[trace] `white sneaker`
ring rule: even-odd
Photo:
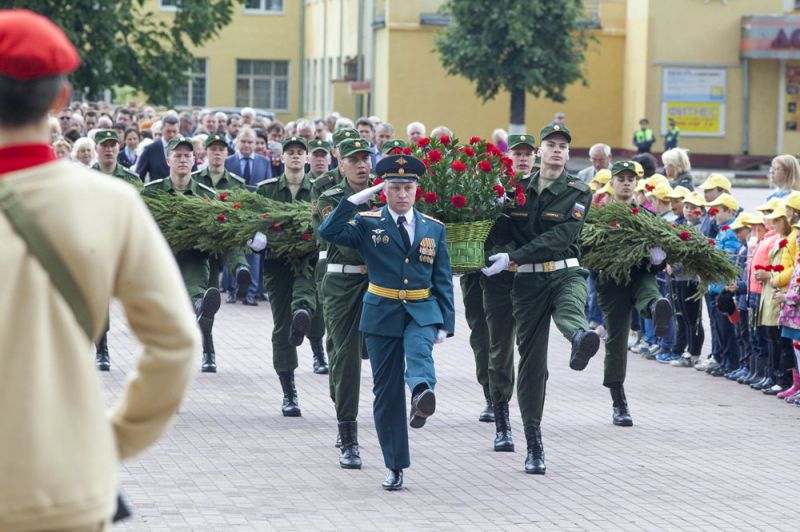
[[[674,367],[694,367],[698,362],[699,357],[688,355],[690,354],[685,354],[679,359],[670,361],[670,365]]]
[[[632,331],[633,332],[629,333],[628,348],[630,350],[640,342],[640,341],[639,337],[637,333]]]

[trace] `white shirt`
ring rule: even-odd
[[[403,225],[408,233],[411,245],[413,245],[415,233],[415,218],[413,208],[403,215],[407,219]],[[395,224],[397,226],[397,221],[400,214],[396,213],[390,208],[387,205],[387,209],[392,217]]]

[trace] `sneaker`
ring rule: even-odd
[[[642,350],[642,355],[645,359],[650,360],[655,360],[658,355],[663,353],[662,348],[656,344],[652,344],[647,351]]]
[[[674,367],[693,367],[698,361],[699,357],[695,356],[692,356],[688,354],[685,354],[678,359],[677,359],[670,362],[670,365]]]
[[[643,348],[644,349],[649,349],[650,345],[645,341],[643,339],[639,339],[629,350],[634,353],[642,353]]]
[[[670,363],[683,357],[679,354],[667,352],[662,352],[656,356],[656,361],[666,364]]]
[[[707,371],[711,369],[716,368],[719,364],[712,356],[708,356],[708,357],[695,365],[695,369],[699,371]]]
[[[602,340],[606,341],[607,339],[607,333],[606,328],[602,325],[597,325],[594,329],[595,331]]]
[[[641,341],[637,332],[632,331],[629,333],[628,348],[630,350],[631,350]]]

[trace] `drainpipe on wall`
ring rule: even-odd
[[[300,90],[298,92],[300,101],[298,107],[299,111],[297,116],[305,116],[308,111],[305,105],[308,96],[305,83],[305,74],[306,70],[305,66],[306,62],[305,51],[305,2],[300,2],[300,49],[299,51],[300,63],[297,67],[299,71],[298,77]]]
[[[743,62],[743,128],[742,151],[743,155],[749,155],[749,140],[750,118],[750,114],[749,103],[750,99],[749,78],[749,59],[744,57]]]
[[[775,153],[779,155],[783,153],[783,139],[784,135],[785,109],[786,65],[786,59],[779,59],[779,66],[778,101],[778,113],[776,143],[776,148]]]
[[[359,0],[358,10],[357,31],[357,47],[356,78],[357,80],[362,81],[364,69],[363,66],[363,31],[364,9],[364,0]],[[363,95],[357,94],[355,101],[355,115],[353,116],[359,117],[363,115]]]

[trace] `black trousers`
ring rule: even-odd
[[[705,336],[701,316],[701,306],[702,300],[690,300],[689,298],[695,294],[698,286],[698,282],[688,281],[674,281],[674,291],[677,309],[676,316],[678,326],[675,345],[673,349],[673,353],[682,353],[686,351],[693,356],[700,356]]]

